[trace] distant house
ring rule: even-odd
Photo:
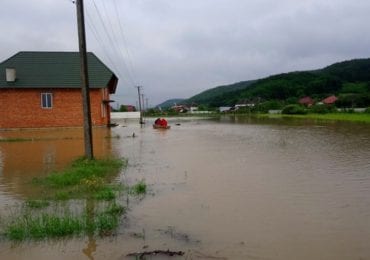
[[[123,105],[126,107],[127,111],[128,112],[132,112],[136,111],[136,107],[132,105]]]
[[[298,101],[299,103],[300,104],[308,107],[313,105],[314,104],[314,100],[311,97],[307,96],[302,98]]]
[[[192,113],[199,111],[198,110],[198,106],[193,105],[189,107],[189,112]]]
[[[0,63],[0,128],[32,128],[55,127],[78,127],[83,126],[83,115],[80,76],[80,58],[78,52],[20,52]],[[89,82],[90,90],[91,116],[93,126],[102,126],[110,124],[110,94],[115,93],[118,80],[115,74],[92,53],[88,53]]]
[[[338,99],[336,96],[332,95],[333,96],[330,96],[322,100],[322,103],[328,105],[334,104]]]
[[[225,112],[226,112],[230,111],[232,107],[230,106],[221,106],[223,107],[219,107],[219,112],[222,112],[220,113]]]
[[[171,107],[171,109],[178,113],[185,113],[189,111],[189,108],[187,106],[183,105],[175,105]]]

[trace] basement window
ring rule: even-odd
[[[45,109],[51,109],[53,104],[52,99],[52,93],[41,93],[41,107]]]

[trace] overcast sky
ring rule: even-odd
[[[116,94],[112,97],[120,104],[137,104],[137,93],[135,85],[143,85],[143,92],[150,105],[155,105],[171,98],[187,98],[213,87],[245,80],[256,79],[283,72],[316,69],[344,60],[370,57],[370,0],[364,0],[168,0],[85,0],[85,13],[88,51],[92,51],[117,74],[120,79]],[[19,51],[78,51],[76,16],[76,9],[71,0],[0,0],[1,16],[0,60],[2,61]]]

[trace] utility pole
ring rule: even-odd
[[[139,104],[140,120],[140,124],[144,124],[142,114],[142,108],[141,95],[141,91],[140,93],[142,86],[136,86],[136,87],[138,91]]]
[[[141,102],[142,100],[142,109],[145,113],[145,107],[144,98],[144,94],[140,94],[142,95]]]
[[[143,123],[145,123],[145,110],[146,112],[145,108],[144,99],[144,94],[140,94],[142,95],[141,99],[142,103],[142,109],[143,113],[142,111],[143,117]]]
[[[91,116],[90,99],[89,90],[88,69],[87,60],[86,41],[85,28],[84,13],[83,0],[76,0],[78,30],[79,45],[80,61],[81,87],[82,91],[83,109],[84,134],[85,156],[88,159],[93,159],[94,157],[93,153],[92,130]]]

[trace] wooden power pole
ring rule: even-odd
[[[84,13],[83,0],[76,0],[78,31],[79,44],[80,62],[81,86],[82,91],[83,109],[84,134],[85,153],[85,157],[89,159],[93,159],[94,157],[93,153],[92,130],[91,116],[90,99],[89,90],[88,69],[87,60],[86,41],[85,28]]]
[[[143,120],[142,111],[142,105],[141,96],[142,98],[141,94],[140,89],[141,91],[142,86],[136,86],[138,91],[139,104],[140,120],[140,124],[144,124]]]

